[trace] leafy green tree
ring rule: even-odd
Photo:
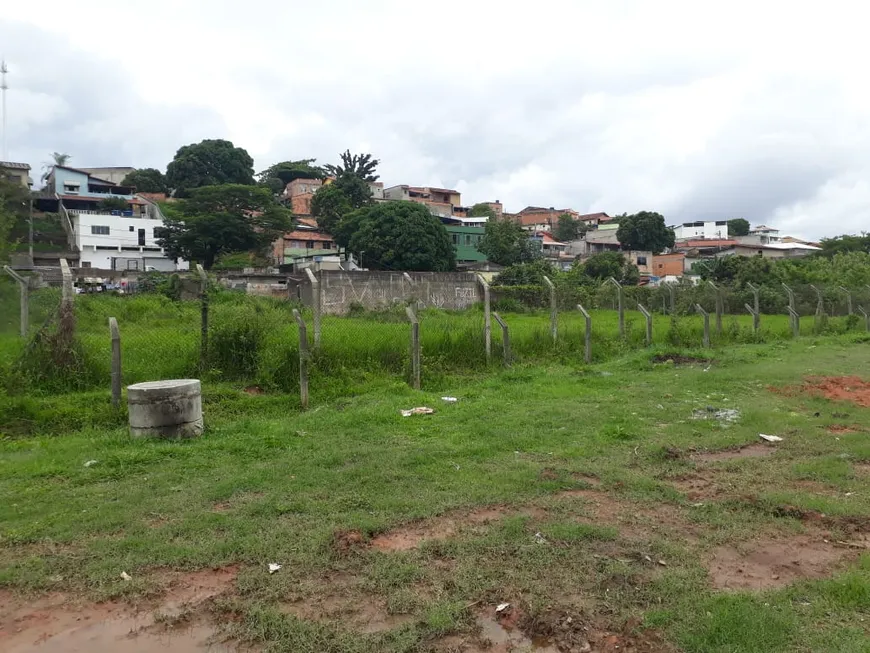
[[[43,173],[40,180],[44,183],[47,179],[54,167],[55,166],[66,166],[72,157],[68,153],[52,152],[51,154],[52,162],[46,163],[43,164]]]
[[[488,221],[485,226],[484,235],[478,246],[478,251],[486,255],[489,261],[500,265],[509,266],[521,263],[527,263],[539,257],[540,253],[536,245],[519,223],[509,220],[501,220],[499,221]]]
[[[279,162],[257,174],[257,183],[270,188],[274,194],[279,194],[283,191],[287,184],[296,179],[325,179],[326,173],[321,166],[314,165],[317,159],[303,159],[303,160]]]
[[[477,203],[472,206],[468,213],[468,217],[486,217],[490,220],[494,220],[497,219],[497,215],[494,209],[486,203]]]
[[[553,278],[558,274],[556,270],[552,264],[544,259],[539,259],[531,262],[516,264],[505,268],[496,278],[492,285],[503,286],[544,285],[544,275]]]
[[[354,208],[345,192],[334,183],[317,189],[311,201],[311,213],[315,218],[319,227],[327,233],[334,234],[339,224],[343,218],[354,210]]]
[[[819,254],[830,258],[837,254],[853,252],[866,252],[870,253],[870,233],[862,232],[861,236],[853,235],[843,235],[832,238],[823,238],[820,243],[822,250]]]
[[[430,213],[427,207],[417,203],[397,201],[370,205],[354,211],[343,219],[336,234],[336,242],[344,242],[349,250],[356,253],[364,252],[361,264],[374,269],[428,271],[449,271],[455,269],[455,254],[450,237],[441,221]]]
[[[127,175],[121,182],[121,186],[131,186],[135,188],[137,192],[154,193],[168,193],[169,189],[165,175],[154,167],[135,170]]]
[[[639,279],[638,269],[618,251],[604,251],[590,257],[580,268],[582,275],[596,281],[603,281],[612,277],[621,283],[626,285],[636,283]]]
[[[351,155],[350,151],[348,150],[340,155],[341,161],[341,165],[335,165],[329,164],[324,166],[325,172],[330,176],[338,178],[346,174],[356,175],[365,182],[374,182],[378,180],[379,176],[374,174],[381,160],[373,158],[371,154]]]
[[[30,193],[25,187],[18,183],[14,183],[0,176],[0,261],[5,261],[8,254],[13,244],[11,237],[16,226],[26,221],[28,217],[29,209]]]
[[[210,269],[221,254],[252,251],[263,254],[270,244],[292,227],[292,215],[289,210],[279,205],[268,188],[241,184],[218,185],[192,189],[189,198],[179,203],[179,208],[166,217],[158,244],[166,249],[170,257],[200,262],[205,269]]]
[[[750,223],[746,220],[742,218],[736,218],[727,221],[728,232],[729,236],[737,237],[738,236],[748,236],[750,229]]]
[[[557,241],[568,242],[578,239],[590,229],[587,224],[575,219],[569,214],[563,214],[557,217],[557,223],[554,231],[553,236]]]
[[[234,146],[231,141],[215,139],[181,147],[167,167],[166,180],[169,187],[173,189],[177,197],[187,197],[194,188],[227,184],[253,185],[253,160],[246,150]]]
[[[343,192],[354,209],[361,208],[373,202],[371,189],[366,181],[354,174],[345,174],[336,178],[329,186],[335,186]]]
[[[101,200],[98,204],[98,208],[103,211],[126,211],[130,208],[127,200],[119,197],[108,197]]]
[[[673,247],[675,240],[674,232],[668,228],[662,215],[655,212],[642,211],[633,215],[626,216],[620,219],[619,226],[617,230],[617,237],[623,249],[630,250],[651,251],[655,254],[667,248]]]

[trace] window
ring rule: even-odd
[[[637,259],[637,265],[647,265],[647,257],[645,256],[638,256]]]
[[[91,225],[91,235],[110,235],[110,227],[108,226],[95,225]]]
[[[71,193],[79,193],[80,185],[76,183],[64,183],[64,191]]]
[[[451,238],[454,245],[459,245],[459,241],[460,235],[455,233],[451,234]]]
[[[87,261],[83,261],[80,263],[80,267],[85,268],[91,268],[92,265],[91,262]]]
[[[145,229],[138,229],[138,244],[140,247],[145,245]]]
[[[130,227],[129,225],[129,230],[130,232],[134,232],[135,231],[135,227],[131,225]]]
[[[139,270],[139,261],[135,260],[129,260],[128,258],[126,269],[129,270]]]
[[[716,224],[716,226],[724,226],[728,223],[725,221],[717,221]]]

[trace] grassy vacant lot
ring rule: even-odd
[[[870,392],[856,380],[821,383],[807,378],[866,374],[870,361],[866,335],[851,335],[728,347],[707,363],[666,355],[660,364],[642,350],[590,367],[562,363],[432,380],[424,393],[410,390],[400,380],[374,376],[363,395],[321,403],[304,415],[288,409],[288,396],[225,389],[207,399],[208,434],[191,442],[131,441],[121,426],[0,441],[0,649],[7,651],[80,650],[97,651],[190,651],[209,638],[271,651],[667,651],[870,651],[870,537]],[[402,418],[399,409],[423,405],[436,408],[436,414]],[[762,445],[758,433],[779,435],[783,442]],[[270,575],[269,562],[283,567]]]

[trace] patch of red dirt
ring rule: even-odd
[[[855,425],[849,426],[840,424],[838,425],[834,425],[828,426],[826,430],[830,433],[835,434],[847,434],[860,432],[863,430],[862,427]]]
[[[760,443],[756,443],[728,449],[702,453],[695,452],[691,454],[692,460],[706,463],[723,461],[737,459],[763,457],[769,456],[775,453],[776,448],[766,445]]]
[[[717,589],[738,590],[758,590],[784,586],[801,579],[828,577],[839,564],[856,556],[858,548],[854,548],[845,543],[840,545],[830,540],[826,541],[819,533],[780,538],[766,538],[752,541],[739,549],[732,545],[721,546],[714,550],[708,565],[711,582]]]
[[[503,506],[492,506],[465,512],[456,511],[446,515],[418,521],[393,530],[382,533],[371,539],[371,546],[382,551],[402,551],[414,549],[429,541],[445,539],[454,536],[464,525],[477,525],[499,520],[510,515],[534,515],[534,510],[518,510]]]
[[[237,646],[230,646],[218,635],[217,628],[209,623],[200,612],[207,601],[229,590],[237,574],[236,566],[221,569],[192,572],[166,572],[157,576],[166,591],[161,602],[137,608],[119,602],[87,603],[63,594],[55,594],[31,600],[8,592],[0,592],[0,649],[6,653],[66,653],[72,651],[95,653],[164,653],[170,651],[181,653],[200,653],[206,649],[220,653],[238,650]]]
[[[674,480],[673,484],[676,489],[686,495],[687,500],[694,501],[707,500],[715,498],[721,494],[721,491],[713,480],[700,475],[693,475],[680,479]]]
[[[255,385],[244,388],[244,392],[250,395],[260,395],[264,394],[264,390],[260,386]]]
[[[342,627],[361,633],[370,634],[392,630],[412,622],[415,618],[411,615],[395,615],[389,614],[383,601],[375,601],[369,596],[361,596],[350,593],[345,593],[309,598],[291,603],[281,604],[281,611],[307,621],[332,621],[341,622]]]
[[[337,531],[333,537],[333,548],[340,552],[346,553],[365,545],[365,538],[359,530],[347,530],[345,531]]]
[[[831,377],[811,377],[806,379],[800,387],[774,388],[770,389],[776,392],[790,396],[798,392],[824,397],[831,400],[840,401],[847,401],[863,407],[870,407],[870,382],[864,380],[857,376],[847,376]]]

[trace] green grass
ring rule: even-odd
[[[192,570],[239,564],[232,592],[213,607],[236,635],[276,651],[433,651],[450,635],[473,638],[475,611],[509,600],[535,621],[556,610],[586,624],[628,634],[656,630],[679,651],[868,651],[870,638],[862,621],[870,607],[870,558],[850,557],[827,576],[760,592],[715,590],[707,577],[706,563],[716,546],[747,547],[760,538],[788,539],[818,527],[795,517],[799,510],[820,510],[835,520],[825,526],[834,538],[852,539],[870,514],[870,479],[858,464],[870,460],[866,431],[833,436],[825,428],[843,421],[832,414],[849,413],[848,423],[870,431],[870,409],[814,397],[775,394],[767,388],[798,384],[805,375],[853,374],[870,366],[870,349],[856,334],[738,345],[709,352],[684,351],[716,359],[712,367],[653,364],[650,357],[669,348],[614,350],[608,363],[585,367],[568,351],[507,370],[468,363],[462,375],[446,366],[417,393],[399,375],[376,370],[349,381],[355,396],[315,392],[314,409],[299,413],[295,394],[248,395],[230,380],[205,383],[206,434],[187,443],[130,439],[103,391],[21,399],[19,420],[39,422],[38,436],[0,439],[0,589],[40,593],[60,590],[97,599],[142,597],[156,591],[161,569]],[[335,545],[343,532],[358,531],[365,541],[408,524],[442,533],[409,550],[383,551],[364,545],[347,549]],[[759,431],[783,436],[772,456],[699,464],[690,453],[757,442]],[[392,630],[364,635],[355,630],[352,611],[361,604],[382,605],[385,613],[410,617]],[[285,604],[318,600],[346,600],[349,616],[314,619],[287,614]],[[683,494],[678,483],[695,475],[717,483],[720,493],[700,501]],[[691,418],[695,408],[739,407],[742,417],[732,425]],[[515,316],[517,338],[534,352],[541,316]],[[401,418],[398,409],[421,405],[436,407],[435,415]],[[496,512],[486,521],[465,518],[479,506]],[[404,324],[387,322],[398,342],[406,337]],[[168,323],[183,309],[167,303],[163,309]],[[275,560],[285,567],[272,577],[264,565]],[[434,314],[431,322],[456,323],[455,316]],[[446,393],[460,398],[455,405],[440,401]],[[118,578],[121,569],[134,576],[130,584]]]

